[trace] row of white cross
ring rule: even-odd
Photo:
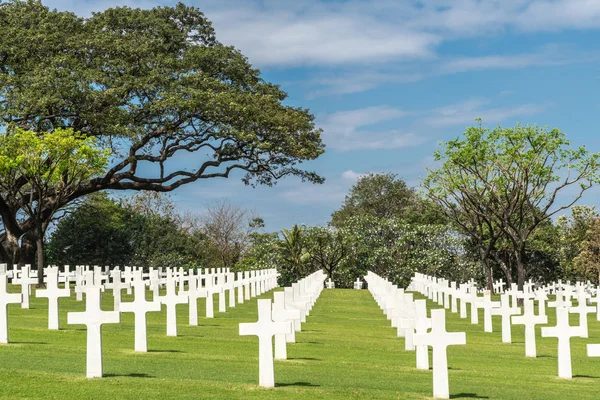
[[[598,302],[598,290],[589,284],[578,283],[574,285],[560,282],[536,288],[530,281],[521,292],[514,283],[509,290],[503,291],[503,282],[495,282],[494,287],[502,291],[499,302],[491,300],[491,292],[483,290],[483,296],[479,296],[477,289],[473,282],[456,286],[455,282],[448,282],[443,279],[417,273],[408,288],[417,291],[453,312],[457,312],[455,303],[460,302],[460,318],[467,318],[467,304],[471,304],[471,324],[478,324],[478,309],[484,309],[484,332],[493,332],[492,315],[501,315],[502,329],[502,343],[512,343],[511,328],[512,324],[525,325],[525,357],[536,357],[536,325],[548,325],[546,306],[556,309],[556,326],[541,328],[541,337],[556,337],[558,341],[558,377],[566,379],[572,379],[572,370],[570,338],[575,337],[588,338],[588,313],[596,313],[596,319],[600,322],[600,306]],[[600,344],[587,344],[587,356],[600,356]],[[569,322],[569,314],[579,314],[579,325],[571,326]],[[554,294],[555,300],[547,303],[550,292]],[[517,305],[517,299],[523,299],[523,309]],[[572,298],[577,299],[577,306],[572,305]],[[537,314],[535,310],[535,302],[537,302]],[[587,304],[597,304],[592,306]]]
[[[238,293],[237,299],[239,303],[277,287],[277,272],[273,269],[238,273],[238,280],[234,280],[234,274],[227,270],[207,271],[203,274],[198,271],[191,270],[177,275],[169,267],[162,272],[151,270],[146,280],[141,269],[131,269],[131,280],[123,278],[120,270],[116,268],[110,272],[110,278],[105,281],[101,270],[81,270],[81,280],[76,274],[75,292],[81,295],[86,294],[86,312],[68,312],[67,319],[69,324],[82,324],[87,326],[87,377],[102,377],[101,328],[103,324],[120,322],[120,312],[133,312],[135,317],[135,352],[147,352],[146,317],[147,312],[159,312],[164,303],[167,311],[167,336],[177,336],[176,305],[189,303],[189,325],[198,326],[197,298],[206,298],[207,307],[206,317],[213,318],[213,294],[219,294],[219,312],[225,312],[225,291],[229,291],[230,306],[235,307],[235,292],[237,287]],[[71,296],[71,287],[65,283],[65,288],[59,287],[59,271],[57,267],[49,267],[44,270],[46,289],[36,290],[36,297],[48,298],[48,329],[59,329],[59,298]],[[8,293],[7,281],[8,277],[5,269],[0,270],[0,343],[8,343],[8,328],[7,305],[13,303],[22,305],[29,294],[23,295],[23,287],[34,283],[24,279],[28,274],[29,266],[25,266],[16,281],[22,285],[22,293]],[[101,311],[101,293],[107,288],[112,289],[114,304],[114,311]],[[121,303],[121,291],[132,287],[134,291],[134,301]],[[150,286],[154,296],[152,301],[146,301],[146,286]],[[166,294],[160,297],[158,288],[166,284]],[[183,278],[187,284],[187,291],[184,285],[176,286]]]
[[[428,347],[432,347],[433,377],[433,397],[445,399],[449,398],[448,368],[447,359],[447,347],[451,345],[466,345],[466,334],[462,332],[446,332],[445,309],[431,309],[431,317],[427,316],[426,300],[413,300],[413,293],[406,293],[395,285],[369,270],[365,278],[368,284],[368,288],[379,306],[391,321],[393,327],[397,327],[398,337],[405,337],[405,350],[416,351],[416,368],[425,370],[429,369]]]
[[[274,387],[275,383],[274,372],[274,359],[287,359],[286,343],[295,343],[294,331],[301,331],[301,322],[305,322],[306,318],[322,291],[325,278],[323,271],[319,270],[289,287],[284,288],[284,292],[278,292],[274,293],[273,307],[270,299],[258,299],[258,321],[254,323],[240,323],[239,328],[239,334],[243,336],[248,335],[258,336],[259,342],[259,385],[263,387]],[[273,337],[275,337],[275,357],[273,357]]]

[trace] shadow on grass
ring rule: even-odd
[[[287,387],[291,386],[306,387],[320,387],[320,385],[312,384],[308,382],[296,382],[292,383],[276,383],[275,387]]]
[[[182,353],[182,351],[180,350],[166,350],[162,349],[158,350],[159,349],[155,349],[151,350],[148,350],[149,353]]]
[[[308,357],[290,357],[289,360],[303,360],[318,361],[322,361],[321,359]]]
[[[298,342],[300,343],[315,344],[323,344],[322,342],[314,341],[307,341],[305,342]]]
[[[9,345],[10,344],[22,344],[39,345],[46,345],[49,343],[45,342],[41,342],[25,341],[10,341]]]
[[[302,332],[323,332],[323,330],[310,329],[306,330],[308,329],[303,329]]]
[[[450,396],[451,399],[458,398],[467,398],[486,399],[490,397],[486,396],[480,396],[474,393],[459,393]]]
[[[104,377],[123,377],[142,378],[155,378],[155,376],[153,376],[143,373],[132,373],[130,374],[105,374]]]
[[[600,377],[596,376],[584,375],[573,375],[573,378],[586,378],[595,379],[599,379]]]

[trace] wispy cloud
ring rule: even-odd
[[[425,139],[418,136],[411,132],[405,132],[395,129],[367,129],[381,123],[398,120],[410,115],[410,113],[385,105],[374,107],[370,107],[333,113],[321,118],[319,125],[323,130],[325,140],[329,147],[342,151],[347,151],[365,149],[394,149],[415,146],[423,143]]]
[[[545,111],[545,106],[538,104],[529,104],[515,105],[500,107],[483,107],[490,103],[489,99],[475,98],[449,106],[442,107],[432,110],[431,115],[425,119],[426,124],[437,126],[448,126],[473,124],[476,118],[481,118],[487,124],[496,124],[508,119],[518,117],[530,116]]]
[[[435,56],[438,46],[447,41],[504,31],[511,28],[521,31],[533,32],[566,29],[600,29],[600,2],[596,0],[514,0],[492,1],[468,0],[430,0],[426,2],[402,2],[386,0],[335,2],[308,0],[297,2],[266,0],[235,1],[231,0],[197,0],[190,3],[199,7],[214,24],[219,39],[242,50],[258,66],[276,66],[305,65],[338,66],[376,64],[392,61],[407,62]],[[68,9],[82,15],[120,5],[145,8],[175,3],[175,1],[149,0],[101,0],[97,1],[49,0],[45,4],[62,9]]]
[[[478,56],[450,56],[429,61],[424,65],[415,63],[400,65],[396,65],[396,71],[391,70],[391,66],[383,66],[383,71],[376,70],[353,69],[334,75],[328,72],[321,72],[310,80],[309,84],[313,89],[308,93],[308,98],[323,96],[365,92],[386,85],[393,85],[416,82],[428,78],[476,71],[499,70],[509,70],[533,67],[555,66],[571,64],[596,62],[600,60],[600,52],[578,52],[556,44],[548,44],[537,50],[529,53],[509,54],[497,54]]]

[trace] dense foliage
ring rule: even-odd
[[[52,213],[92,193],[106,190],[168,192],[188,183],[216,177],[226,178],[237,172],[245,183],[272,185],[281,177],[296,176],[305,181],[316,183],[324,181],[315,173],[298,166],[323,154],[324,146],[312,115],[305,109],[284,104],[287,95],[278,85],[265,81],[239,50],[220,43],[211,24],[199,9],[179,3],[173,6],[144,9],[124,7],[110,8],[83,18],[71,12],[52,10],[36,0],[11,0],[0,3],[0,135],[5,137],[13,125],[30,132],[32,136],[42,136],[64,129],[97,141],[100,147],[110,149],[110,161],[101,172],[80,180],[66,196],[55,196],[52,192],[39,197],[33,215],[23,215],[27,206],[16,192],[22,189],[33,195],[28,176],[14,180],[12,187],[0,187],[0,260],[6,262],[22,262],[19,251],[19,237],[26,247],[41,241],[43,233],[35,226],[51,224]]]

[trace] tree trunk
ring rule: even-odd
[[[41,288],[45,287],[44,282],[44,253],[43,255],[44,246],[43,235],[39,235],[36,239],[37,255],[37,261],[38,281],[37,288]]]
[[[486,285],[491,294],[494,294],[493,281],[493,277],[492,268],[486,260],[484,266],[486,278]]]
[[[486,285],[487,289],[491,291],[492,295],[493,293],[493,277],[492,268],[490,264],[489,266],[488,252],[487,252],[482,249],[481,248],[479,253],[480,257],[480,260],[483,266],[485,275],[486,277]]]

